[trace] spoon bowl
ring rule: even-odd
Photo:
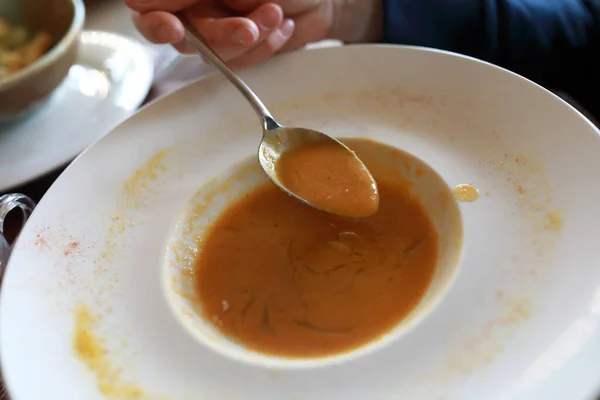
[[[259,162],[268,179],[279,188],[301,202],[315,208],[321,208],[293,192],[286,185],[281,179],[277,171],[278,162],[284,154],[292,150],[315,144],[326,143],[331,143],[339,146],[345,149],[354,156],[355,159],[362,163],[355,153],[340,141],[332,137],[318,131],[304,128],[288,127],[279,126],[278,128],[263,131],[263,137],[259,146],[258,155]]]

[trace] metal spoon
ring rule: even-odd
[[[192,46],[213,65],[241,92],[251,105],[261,121],[263,134],[258,153],[259,162],[267,177],[280,189],[303,203],[315,208],[320,208],[289,190],[280,180],[276,172],[277,163],[285,152],[310,144],[326,141],[334,143],[345,149],[350,154],[364,167],[354,152],[341,142],[323,133],[309,129],[293,127],[284,127],[275,120],[269,111],[259,98],[226,64],[210,47],[185,17],[179,15],[185,28],[185,37]]]

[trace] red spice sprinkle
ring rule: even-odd
[[[74,241],[70,243],[69,243],[66,250],[64,251],[64,255],[70,255],[74,249],[75,250],[79,245],[79,242],[75,241]]]
[[[39,233],[36,236],[35,244],[41,246],[45,246],[47,243],[45,238]]]

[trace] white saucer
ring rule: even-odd
[[[81,34],[78,58],[65,80],[42,107],[24,120],[8,125],[0,125],[0,192],[28,182],[69,162],[85,148],[104,135],[134,112],[144,100],[150,88],[153,77],[153,63],[144,46],[135,41],[119,35],[98,31],[86,31]]]
[[[290,53],[241,74],[283,124],[317,129],[341,137],[368,137],[411,153],[435,169],[448,185],[474,184],[482,195],[473,203],[459,203],[463,221],[464,255],[456,279],[439,305],[404,336],[371,353],[334,365],[296,370],[259,367],[227,358],[196,339],[181,325],[166,301],[162,273],[172,228],[198,189],[242,159],[255,156],[262,132],[257,117],[242,96],[219,75],[209,76],[150,105],[89,148],[67,168],[45,195],[19,237],[4,278],[0,302],[0,360],[6,385],[13,400],[65,399],[70,400],[187,400],[210,399],[270,400],[589,400],[600,389],[600,179],[600,138],[598,129],[570,105],[537,85],[500,68],[470,58],[434,50],[392,46],[347,46]],[[183,246],[174,261],[193,262],[195,247]],[[211,191],[215,203],[229,200],[225,194]],[[199,213],[208,222],[212,207]]]

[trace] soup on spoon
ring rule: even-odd
[[[276,173],[283,186],[298,196],[306,200],[317,208],[329,213],[356,218],[368,217],[375,214],[379,206],[379,194],[377,184],[369,171],[352,151],[332,141],[320,141],[306,144],[283,153],[276,166]]]

